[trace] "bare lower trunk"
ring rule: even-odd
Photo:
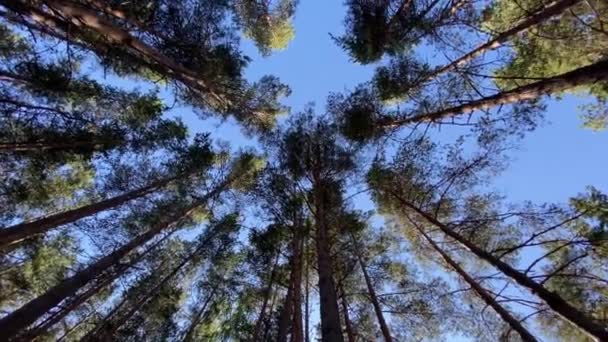
[[[102,149],[104,145],[108,144],[109,141],[105,142],[99,141],[89,140],[87,141],[71,141],[59,143],[43,142],[20,142],[0,143],[0,152],[34,152],[54,150],[72,150],[85,148],[90,151],[94,151]]]
[[[371,279],[368,273],[366,265],[360,253],[359,245],[354,236],[355,235],[351,235],[356,250],[355,253],[363,273],[369,296],[375,311],[381,331],[386,342],[392,342],[393,340],[391,336],[390,331],[383,314],[382,309],[375,290]]]
[[[608,80],[608,60],[603,60],[593,64],[556,76],[539,81],[510,90],[476,100],[457,106],[448,108],[431,113],[416,115],[402,119],[388,120],[379,123],[381,127],[390,128],[402,126],[408,124],[423,122],[436,122],[446,118],[457,116],[461,114],[468,113],[480,110],[485,110],[500,105],[513,103],[526,100],[536,99],[544,95],[557,93],[583,85],[591,85],[595,83]]]
[[[471,251],[475,255],[484,260],[514,280],[520,285],[527,288],[534,294],[540,298],[557,314],[597,341],[608,341],[608,327],[597,322],[591,317],[571,305],[557,294],[547,289],[540,284],[534,281],[521,272],[502,261],[490,253],[480,248],[470,241],[448,227],[429,214],[407,201],[397,194],[389,190],[394,197],[407,208],[411,209],[430,223],[438,228],[446,235],[454,239]]]
[[[503,307],[477,282],[455,261],[413,220],[409,220],[412,224],[437,253],[438,252],[446,263],[460,276],[464,279],[484,302],[495,310],[500,317],[514,330],[520,335],[522,341],[531,342],[537,342],[538,340],[522,325],[518,319],[514,317]]]
[[[172,177],[157,181],[138,189],[98,202],[67,211],[4,228],[0,232],[0,249],[36,235],[42,234],[60,226],[77,221],[77,220],[97,214],[103,211],[118,207],[134,199],[140,198],[160,189],[176,179],[178,177]]]
[[[316,221],[315,219],[317,261],[319,284],[320,300],[321,334],[323,342],[343,342],[343,336],[341,330],[340,318],[338,306],[338,300],[333,275],[333,268],[331,260],[329,239],[327,226],[324,209],[324,203],[322,184],[318,175],[315,179],[315,189],[313,189],[315,199]]]
[[[272,293],[272,288],[274,284],[274,280],[280,254],[277,250],[277,252],[274,261],[271,273],[269,278],[268,285],[264,291],[264,298],[258,319],[257,319],[253,335],[251,341],[252,342],[258,341],[260,336],[261,331],[265,318],[265,314],[269,299]]]
[[[303,334],[302,311],[302,290],[301,286],[302,282],[303,252],[303,243],[302,232],[298,231],[296,234],[298,235],[298,240],[296,244],[297,250],[297,256],[294,273],[293,306],[293,321],[292,338],[293,342],[303,342]]]
[[[295,250],[290,259],[290,270],[291,268],[290,276],[287,293],[284,302],[282,310],[280,317],[277,338],[277,342],[286,342],[291,322],[293,322],[292,318],[293,310],[293,299],[295,283],[294,270],[295,269],[296,257]],[[292,249],[294,245],[292,242]]]
[[[343,289],[342,288],[341,294],[342,292],[341,300],[342,310],[345,324],[345,328],[348,341],[349,342],[356,342],[356,335],[355,335],[352,323],[350,319],[347,300],[346,301],[346,296]]]
[[[306,262],[304,267],[305,273],[305,309],[304,316],[305,314],[304,322],[304,326],[305,342],[310,342],[309,329],[309,316],[310,318],[309,309],[309,267],[310,269],[308,254],[308,233],[306,234],[304,245],[304,252],[306,256],[304,259]]]

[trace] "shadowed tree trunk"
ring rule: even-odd
[[[324,208],[324,190],[319,171],[316,169],[314,177],[313,193],[314,199],[315,217],[317,262],[320,298],[321,334],[323,342],[343,342],[336,290],[330,252],[330,247],[328,227],[326,220]]]
[[[302,280],[303,254],[303,233],[299,228],[296,233],[297,237],[297,241],[296,245],[297,249],[297,255],[294,273],[293,305],[293,321],[292,338],[293,342],[303,342],[304,337],[303,336],[302,309],[302,286],[301,288]]]
[[[74,222],[80,219],[94,215],[106,210],[118,207],[134,199],[140,198],[160,189],[179,177],[170,177],[153,182],[145,186],[117,196],[91,204],[63,212],[4,228],[0,232],[0,248],[6,247],[30,237],[47,232],[62,225]]]
[[[536,99],[544,95],[556,93],[577,87],[578,86],[595,83],[608,80],[608,60],[603,60],[593,64],[573,70],[569,72],[542,80],[476,100],[457,106],[448,108],[430,113],[416,115],[402,119],[391,119],[379,121],[379,126],[387,128],[393,128],[415,123],[424,122],[435,122],[450,117],[479,110],[485,110],[499,105],[512,103],[520,101]]]
[[[356,335],[355,335],[352,323],[350,319],[347,300],[346,299],[346,295],[343,288],[341,288],[341,295],[342,295],[340,300],[344,319],[346,335],[347,335],[348,342],[356,342]]]
[[[264,291],[264,297],[261,310],[255,325],[254,333],[250,341],[253,342],[258,341],[260,336],[261,330],[264,323],[266,317],[265,312],[266,314],[266,309],[272,293],[272,287],[273,287],[276,274],[276,270],[278,263],[280,253],[277,251],[272,268],[272,270],[268,281],[268,285]]]
[[[544,301],[555,313],[581,330],[597,341],[608,341],[608,327],[597,322],[591,317],[571,305],[560,296],[534,281],[525,274],[512,267],[490,253],[482,249],[441,222],[431,215],[423,211],[394,192],[390,190],[388,192],[407,208],[411,209],[431,224],[437,227],[446,235],[456,240],[481,259],[486,261],[506,275],[513,279],[520,285],[528,289],[534,294]]]
[[[495,300],[496,299],[476,281],[432,239],[417,223],[408,217],[408,219],[416,229],[431,246],[456,273],[463,278],[486,304],[494,309],[499,316],[514,330],[520,335],[522,341],[531,342],[538,342],[538,340],[522,325],[518,319],[514,317],[502,306]]]

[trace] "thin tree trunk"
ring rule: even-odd
[[[200,324],[203,315],[206,311],[208,306],[215,294],[217,288],[214,288],[211,293],[207,297],[203,305],[198,311],[192,321],[187,332],[184,337],[182,341],[187,342],[192,341],[196,327]]]
[[[478,46],[469,52],[446,65],[437,68],[425,77],[419,82],[423,83],[435,78],[444,73],[453,70],[470,62],[470,61],[486,52],[497,48],[512,37],[560,13],[580,2],[582,0],[555,0],[539,9],[529,16],[522,19],[509,29],[497,35],[488,41]]]
[[[358,242],[351,232],[351,237],[353,241],[355,248],[355,253],[363,273],[369,296],[375,311],[381,331],[386,342],[392,342],[393,340],[391,336],[390,331],[383,314],[382,309],[375,290],[371,279],[368,273],[366,264],[361,256]]]
[[[68,278],[65,279],[44,293],[8,315],[0,319],[0,331],[2,331],[5,338],[9,340],[19,332],[25,329],[48,312],[51,309],[67,298],[72,296],[81,288],[91,281],[99,276],[112,267],[120,265],[120,261],[134,250],[152,239],[164,230],[175,228],[179,225],[180,221],[189,216],[192,212],[205,203],[211,198],[222,192],[229,182],[229,180],[227,180],[206,195],[201,199],[176,215],[171,215],[167,221],[160,222],[154,226],[149,230],[133,239],[128,243]]]
[[[349,314],[348,305],[346,298],[346,295],[342,287],[341,292],[342,296],[341,297],[341,302],[344,320],[345,324],[345,328],[348,341],[349,342],[356,342],[356,338],[352,324]]]
[[[344,342],[341,330],[340,318],[338,306],[338,300],[333,275],[333,269],[330,252],[329,235],[324,209],[324,197],[322,193],[323,190],[318,171],[313,178],[315,182],[313,192],[314,196],[315,216],[317,262],[319,283],[320,301],[321,331],[322,342]]]
[[[545,95],[559,92],[574,88],[578,86],[595,83],[608,80],[608,60],[603,60],[593,64],[573,70],[569,72],[506,91],[502,92],[457,106],[448,108],[431,113],[416,115],[402,119],[390,120],[380,122],[380,126],[387,128],[392,128],[402,126],[407,124],[423,122],[435,122],[442,119],[476,111],[488,109],[499,105],[512,103],[520,101],[535,99]]]
[[[47,142],[18,142],[0,143],[0,152],[36,152],[52,150],[71,150],[85,148],[91,151],[95,151],[99,150],[109,143],[109,141],[106,142],[90,140],[85,141],[73,141],[57,143]]]
[[[309,268],[310,268],[308,255],[308,232],[307,230],[304,242],[304,250],[305,256],[304,260],[306,261],[304,268],[305,272],[305,319],[304,323],[305,337],[305,342],[310,342],[309,329],[309,321],[310,317],[309,310]]]
[[[587,334],[592,338],[598,341],[608,341],[608,327],[597,322],[591,317],[571,305],[560,296],[534,281],[525,274],[517,270],[499,259],[490,253],[480,248],[470,241],[448,227],[429,214],[420,209],[404,199],[396,193],[388,190],[394,197],[407,208],[411,209],[430,223],[440,229],[443,233],[459,242],[473,253],[516,281],[520,285],[527,288],[534,294],[544,301],[554,312]]]
[[[262,341],[269,341],[270,328],[271,326],[270,321],[272,318],[272,314],[274,310],[275,304],[276,306],[277,296],[277,292],[279,292],[275,290],[272,295],[271,304],[269,308],[269,314],[267,318],[265,323],[265,327],[263,339]]]
[[[302,282],[303,252],[303,240],[302,231],[296,231],[297,239],[298,239],[296,244],[297,248],[297,255],[294,272],[293,307],[294,307],[292,337],[293,342],[303,342],[303,334],[302,311],[302,290],[301,286]]]
[[[290,258],[290,275],[288,289],[279,321],[277,340],[279,342],[286,342],[288,333],[290,327],[290,323],[293,323],[294,301],[294,292],[296,285],[296,271],[298,259],[298,245],[297,234],[294,230],[291,244],[292,254]]]
[[[463,278],[486,304],[494,309],[501,318],[514,330],[520,335],[522,341],[531,342],[537,342],[538,340],[522,325],[518,319],[514,317],[502,306],[476,281],[454,260],[413,220],[411,220],[408,215],[408,219],[416,229],[432,247],[435,251],[439,253],[443,259],[457,274]]]
[[[207,235],[204,240],[200,242],[196,249],[183,259],[178,265],[174,267],[172,271],[164,277],[151,289],[146,292],[143,296],[132,303],[129,311],[124,315],[120,315],[114,319],[109,321],[105,321],[102,326],[93,330],[104,332],[101,339],[97,338],[96,334],[89,334],[88,337],[83,338],[82,341],[100,341],[107,337],[113,337],[114,333],[124,325],[132,316],[149,302],[158,291],[177,275],[181,270],[204,250],[208,246],[210,241],[218,234],[217,230],[213,230]]]
[[[74,209],[26,222],[11,226],[0,230],[0,249],[36,235],[42,234],[50,230],[66,224],[74,222],[80,219],[94,215],[103,211],[118,207],[129,201],[145,196],[165,186],[169,183],[177,179],[179,177],[171,177],[156,181],[145,186],[117,196],[91,204]]]
[[[254,333],[252,337],[251,342],[255,342],[259,340],[260,335],[261,331],[265,318],[265,314],[268,302],[272,293],[272,287],[273,287],[279,258],[280,254],[279,251],[277,251],[272,268],[268,282],[268,285],[264,291],[264,298],[260,312],[255,326]]]

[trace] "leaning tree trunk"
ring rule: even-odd
[[[369,296],[375,311],[381,331],[386,342],[392,342],[393,340],[391,336],[390,331],[383,314],[382,309],[375,290],[371,279],[368,273],[366,264],[361,256],[360,250],[358,242],[352,233],[351,235],[355,248],[355,253],[363,273]]]
[[[196,202],[185,209],[180,213],[171,216],[168,220],[157,223],[153,228],[131,240],[130,242],[66,279],[54,286],[44,293],[0,320],[0,329],[3,333],[3,337],[8,340],[12,339],[16,334],[23,330],[46,314],[51,309],[66,299],[76,294],[76,292],[91,281],[97,278],[110,268],[120,265],[120,261],[134,250],[152,239],[164,230],[175,228],[180,222],[208,200],[220,193],[229,182],[227,180]]]
[[[71,32],[74,37],[67,38],[73,40],[86,39],[86,32],[82,30],[89,30],[103,37],[110,42],[119,46],[133,54],[150,62],[148,66],[160,74],[170,79],[174,79],[194,90],[211,95],[219,103],[225,103],[224,99],[213,91],[210,85],[193,71],[185,67],[139,39],[126,30],[109,21],[95,11],[75,2],[64,0],[44,0],[44,5],[50,9],[45,11],[36,6],[31,6],[27,1],[19,0],[0,0],[0,4],[20,15],[30,19],[39,26],[42,32],[52,31],[56,37],[62,31]]]
[[[346,335],[347,335],[348,342],[356,342],[356,335],[355,335],[352,323],[350,319],[347,300],[346,299],[346,295],[343,288],[341,288],[341,297],[340,301],[342,306],[343,315],[344,319]]]
[[[444,224],[439,221],[434,217],[404,199],[395,192],[388,190],[396,199],[406,207],[412,210],[422,217],[431,224],[437,227],[446,235],[454,239],[464,246],[481,259],[486,261],[506,275],[513,279],[520,285],[528,289],[546,303],[549,308],[564,319],[580,329],[592,338],[598,341],[608,341],[608,326],[604,326],[582,311],[571,305],[560,296],[541,285],[530,278],[525,274],[517,270],[490,253],[482,249]]]
[[[540,23],[558,14],[582,1],[580,0],[556,0],[535,11],[530,15],[522,19],[509,29],[497,35],[488,41],[478,46],[469,52],[446,65],[437,68],[426,75],[420,80],[420,84],[431,80],[446,72],[451,71],[468,63],[475,58],[490,50],[496,49],[512,37],[525,31],[531,27]]]
[[[252,337],[251,342],[255,342],[259,340],[260,335],[265,318],[265,314],[272,291],[276,274],[276,270],[280,254],[279,251],[277,251],[272,268],[268,282],[268,286],[264,289],[264,297],[262,305],[254,330]]]
[[[315,182],[313,190],[315,213],[316,243],[317,263],[319,283],[320,301],[321,330],[322,342],[343,342],[338,304],[338,300],[333,275],[333,268],[331,260],[329,236],[326,214],[324,211],[324,190],[319,173],[315,172],[314,180]]]
[[[197,312],[190,325],[187,332],[181,342],[188,342],[192,341],[196,327],[199,325],[203,318],[203,315],[207,312],[207,308],[209,304],[215,295],[217,288],[214,288],[205,300],[204,304],[202,306]]]
[[[429,236],[416,222],[408,218],[408,219],[416,229],[431,246],[456,273],[463,278],[486,304],[494,309],[499,316],[514,330],[520,335],[522,341],[531,342],[539,342],[521,323],[518,319],[514,317],[502,306],[497,302],[493,296],[476,281]]]
[[[143,307],[167,284],[189,263],[196,257],[200,255],[205,248],[208,247],[209,242],[216,236],[217,231],[212,231],[204,240],[200,242],[196,249],[183,259],[178,265],[174,267],[172,271],[161,279],[153,288],[148,291],[140,298],[130,305],[131,307],[125,315],[121,315],[109,321],[104,322],[105,325],[93,330],[105,332],[102,339],[99,339],[97,334],[90,334],[81,340],[84,342],[91,341],[102,341],[107,337],[111,337],[127,322]]]
[[[569,72],[542,80],[476,100],[471,101],[464,104],[430,113],[411,116],[403,119],[389,119],[380,121],[378,126],[386,128],[394,128],[409,124],[424,122],[436,122],[445,118],[457,116],[462,114],[491,108],[499,105],[512,103],[520,101],[536,99],[542,96],[560,92],[580,86],[604,81],[608,81],[608,60],[601,60],[590,65],[573,70]]]
[[[74,140],[76,141],[58,142],[46,142],[42,141],[36,142],[10,142],[0,143],[0,152],[37,152],[53,150],[72,150],[85,148],[88,151],[97,151],[110,143],[109,141],[81,140]]]
[[[91,204],[63,212],[4,228],[0,230],[0,248],[6,247],[28,238],[47,232],[62,225],[71,223],[83,218],[95,215],[103,211],[115,208],[135,199],[143,197],[160,189],[179,177],[170,177],[161,180],[155,181],[145,186],[120,195]]]

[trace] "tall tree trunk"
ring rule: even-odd
[[[309,329],[309,321],[310,317],[309,310],[309,270],[310,268],[308,255],[308,230],[304,239],[304,250],[305,256],[303,259],[305,260],[305,264],[304,268],[305,272],[305,305],[304,332],[305,336],[304,338],[305,342],[310,342]]]
[[[430,113],[416,115],[402,119],[390,119],[379,122],[380,127],[391,128],[402,126],[407,124],[423,122],[435,122],[442,119],[476,111],[488,109],[499,105],[512,103],[520,101],[535,99],[548,94],[556,93],[577,87],[583,85],[592,84],[608,80],[608,60],[603,60],[593,64],[573,70],[569,72],[542,80],[493,95],[476,100],[471,101],[464,104]]]
[[[446,65],[437,68],[423,78],[419,83],[423,83],[431,80],[442,74],[453,70],[468,63],[475,58],[490,50],[496,49],[512,37],[527,30],[527,29],[563,12],[564,11],[582,1],[580,0],[556,0],[535,11],[530,15],[522,19],[516,23],[509,29],[497,35],[493,38],[482,44],[460,57]]]
[[[49,28],[60,29],[68,27],[72,33],[83,33],[78,31],[84,29],[90,30],[100,35],[112,43],[120,46],[134,54],[150,61],[149,67],[166,77],[177,80],[190,88],[210,95],[219,103],[225,103],[224,99],[213,91],[207,83],[198,77],[197,73],[186,68],[153,47],[141,41],[122,28],[115,25],[94,11],[80,4],[65,0],[46,0],[42,2],[53,11],[42,11],[22,0],[0,0],[0,4],[11,10],[28,18],[42,26],[43,32]]]
[[[134,199],[140,198],[158,190],[179,177],[170,177],[161,180],[155,181],[145,186],[120,195],[91,204],[63,212],[4,228],[0,230],[0,248],[6,247],[30,237],[44,233],[59,226],[74,222],[80,219],[94,215],[106,210],[118,207]]]
[[[190,325],[187,332],[182,340],[184,342],[188,342],[192,341],[196,327],[200,324],[201,320],[202,322],[203,315],[207,310],[209,304],[215,295],[217,288],[214,288],[205,300],[205,301],[201,307],[197,312]]]
[[[343,288],[341,288],[341,298],[340,302],[341,302],[344,320],[345,324],[345,328],[348,341],[349,342],[356,342],[356,338],[351,320],[350,319],[348,305],[346,298],[346,295]]]
[[[355,253],[363,273],[369,296],[375,311],[381,331],[386,342],[392,342],[393,340],[391,336],[390,331],[383,314],[382,309],[375,290],[371,279],[368,273],[366,264],[363,259],[360,252],[359,243],[351,232],[351,238],[355,247]]]
[[[322,342],[343,342],[338,305],[338,301],[333,274],[333,268],[331,260],[329,236],[326,214],[324,208],[324,197],[323,193],[324,189],[321,180],[320,175],[317,171],[314,177],[314,186],[313,190],[315,213],[316,243],[317,259],[320,299],[321,332]]]
[[[229,182],[228,179],[198,201],[179,213],[172,215],[165,221],[159,222],[146,232],[133,239],[128,243],[68,278],[65,279],[44,293],[0,320],[0,329],[7,340],[11,340],[18,332],[22,331],[64,300],[74,295],[81,288],[101,275],[110,268],[120,265],[121,260],[134,250],[152,239],[164,230],[176,228],[182,220],[188,217],[191,213],[210,199],[222,192]]]
[[[491,294],[476,281],[431,238],[417,223],[408,217],[408,219],[416,229],[431,246],[456,273],[463,278],[486,304],[494,309],[499,316],[514,330],[520,335],[522,341],[531,342],[537,342],[538,340],[522,325],[518,319],[514,317],[490,295]]]
[[[299,229],[296,233],[297,237],[297,241],[296,245],[297,249],[297,255],[294,272],[293,307],[293,321],[292,338],[293,342],[303,342],[303,334],[302,311],[302,290],[301,283],[302,285],[303,249],[303,232]]]
[[[296,284],[296,272],[299,255],[299,246],[298,235],[294,228],[291,244],[292,255],[291,255],[289,264],[290,268],[290,275],[288,289],[284,302],[283,309],[279,321],[277,340],[279,342],[286,342],[290,326],[293,328],[293,324],[294,300],[294,295]]]
[[[446,235],[454,239],[464,246],[481,259],[486,261],[506,275],[513,279],[520,285],[528,289],[534,294],[540,298],[557,314],[587,334],[592,338],[598,341],[608,341],[608,327],[596,322],[593,318],[571,305],[560,296],[534,281],[525,274],[512,267],[490,253],[482,249],[444,224],[439,221],[434,217],[404,199],[393,191],[388,190],[396,199],[406,207],[412,210],[422,217],[431,224],[437,227]]]
[[[269,314],[266,319],[265,323],[265,327],[262,341],[269,341],[270,329],[271,326],[270,321],[272,319],[272,315],[276,304],[278,290],[274,290],[272,295],[271,304],[269,308]]]
[[[251,342],[255,342],[259,340],[260,335],[261,331],[265,318],[265,314],[269,299],[272,293],[272,287],[273,287],[276,274],[276,270],[280,254],[279,251],[277,251],[272,268],[268,282],[268,285],[264,291],[264,297],[261,310],[256,323],[253,335],[252,336]]]

